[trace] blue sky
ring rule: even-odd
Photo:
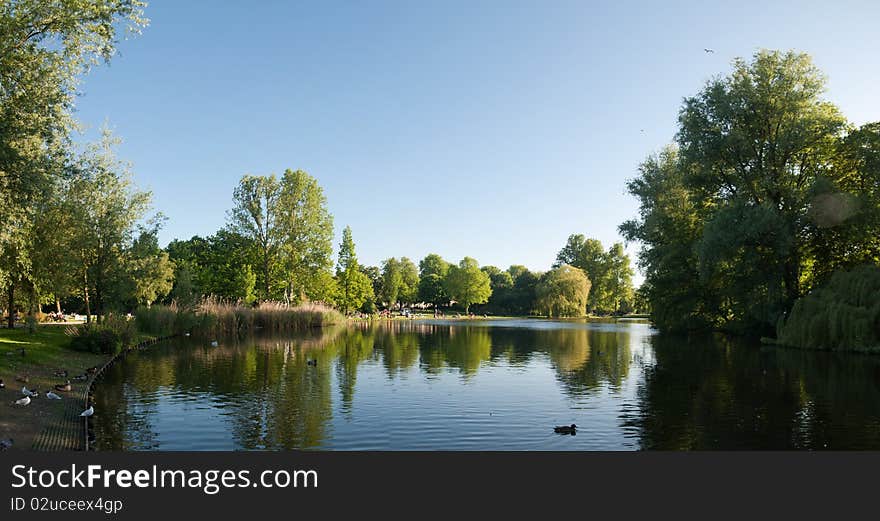
[[[728,72],[732,58],[751,55],[757,48],[796,49],[810,53],[829,77],[828,95],[854,123],[880,120],[878,52],[880,48],[880,2],[593,2],[326,2],[153,0],[146,11],[152,23],[141,36],[120,43],[120,56],[86,76],[77,105],[79,119],[94,131],[106,121],[124,141],[119,156],[133,163],[138,185],[154,191],[154,207],[169,218],[160,241],[211,234],[224,225],[234,186],[242,174],[280,173],[286,168],[307,170],[323,185],[338,232],[351,225],[361,263],[376,264],[390,256],[407,256],[416,260],[433,251],[455,262],[466,255],[503,268],[514,263],[547,270],[570,233],[582,233],[608,244],[620,240],[616,226],[636,214],[636,202],[625,194],[624,182],[635,175],[639,162],[671,141],[682,97],[696,93],[708,78]]]

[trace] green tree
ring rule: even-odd
[[[399,260],[393,257],[382,261],[382,277],[381,288],[379,296],[381,301],[389,308],[393,308],[397,304],[403,282],[402,266]]]
[[[419,271],[416,265],[407,257],[402,257],[399,262],[401,281],[398,297],[399,301],[404,304],[411,304],[418,301],[419,291]]]
[[[578,317],[584,315],[590,290],[590,282],[583,270],[564,264],[545,273],[536,289],[537,297],[537,307],[546,312],[548,317]]]
[[[101,143],[89,147],[77,163],[75,177],[70,185],[68,197],[71,202],[69,220],[73,237],[74,249],[73,253],[80,265],[78,276],[88,315],[93,311],[99,318],[109,310],[120,305],[127,295],[121,288],[125,275],[124,265],[128,248],[132,243],[136,223],[144,217],[150,205],[151,193],[138,190],[134,184],[128,165],[118,160],[112,150],[117,141],[105,130],[104,137]],[[94,310],[91,309],[89,294],[94,294]]]
[[[259,296],[263,301],[273,297],[273,281],[277,280],[276,275],[281,263],[280,253],[283,235],[277,214],[279,196],[281,187],[276,176],[257,176],[247,175],[242,177],[233,194],[234,206],[229,215],[229,227],[231,231],[248,239],[254,243],[259,256],[258,267]]]
[[[419,289],[418,293],[420,300],[433,304],[435,307],[448,304],[450,299],[444,288],[444,281],[450,265],[439,254],[429,254],[419,262]]]
[[[447,293],[451,298],[464,307],[467,314],[472,304],[479,304],[487,302],[492,293],[489,275],[481,270],[477,261],[471,257],[466,257],[457,265],[451,265],[448,270],[444,285]]]
[[[300,170],[294,171],[287,169],[281,179],[275,214],[280,237],[280,248],[281,264],[286,281],[285,301],[300,301],[304,298],[319,299],[327,293],[326,286],[329,280],[329,270],[332,266],[332,252],[333,220],[327,208],[327,202],[322,189],[315,178]]]
[[[588,309],[596,313],[610,313],[616,310],[615,296],[610,292],[611,286],[608,257],[601,242],[595,239],[587,239],[584,235],[577,234],[569,236],[566,244],[557,256],[555,267],[567,264],[580,269],[584,271],[591,282],[592,286],[589,296]]]
[[[625,254],[622,243],[616,243],[611,246],[606,254],[606,290],[611,302],[611,311],[616,314],[632,311],[634,298],[634,289],[632,279],[634,274],[629,256]]]
[[[355,251],[355,246],[352,236],[351,228],[347,226],[343,232],[343,236],[339,251],[336,276],[338,289],[337,303],[346,314],[354,310],[362,308],[367,302],[372,302],[374,296],[371,282],[368,276],[360,270]]]
[[[0,281],[6,289],[11,317],[16,285],[28,286],[35,295],[40,274],[31,270],[50,267],[52,260],[28,258],[36,229],[34,222],[47,195],[54,193],[69,156],[69,133],[74,124],[72,110],[79,79],[92,65],[108,61],[115,53],[117,30],[124,22],[133,33],[147,24],[142,15],[143,2],[131,0],[70,0],[62,2],[43,0],[17,0],[0,7]]]
[[[174,279],[174,265],[170,260],[167,252],[161,249],[158,244],[157,233],[158,229],[146,229],[137,237],[128,252],[127,267],[127,273],[132,279],[135,297],[138,303],[150,307],[152,303],[165,296],[172,290]]]

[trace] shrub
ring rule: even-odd
[[[826,284],[798,300],[786,320],[780,322],[777,333],[777,344],[815,349],[866,351],[880,352],[880,266],[866,265],[847,271],[836,271]]]
[[[75,350],[84,351],[100,354],[117,354],[124,348],[130,345],[133,340],[133,331],[129,324],[124,324],[119,321],[129,322],[124,319],[116,319],[108,318],[101,324],[94,322],[77,326],[69,326],[66,330],[67,335],[71,337],[70,347]]]

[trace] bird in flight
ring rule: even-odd
[[[709,53],[714,53],[715,51],[713,49],[707,48],[703,48],[704,52]]]

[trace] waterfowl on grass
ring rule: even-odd
[[[58,395],[51,391],[46,393],[46,397],[49,399],[54,400],[61,400],[61,396]]]
[[[27,374],[16,375],[16,380],[19,382],[25,383],[29,383],[30,376]]]
[[[39,391],[35,389],[33,390],[28,390],[25,386],[24,388],[23,386],[21,391],[23,395],[34,398],[39,396]]]
[[[79,375],[75,376],[72,377],[72,380],[77,381],[86,381],[88,378],[88,376],[84,374],[83,375]]]
[[[558,426],[554,427],[554,432],[560,434],[568,434],[572,435],[576,434],[577,427],[574,423],[569,426]]]
[[[63,378],[67,378],[69,374],[67,370],[59,370],[54,373],[55,378],[56,377]]]
[[[14,404],[20,406],[26,406],[30,404],[32,399],[28,396],[26,396],[16,401],[15,400]]]
[[[72,384],[71,386],[69,379],[66,384],[59,384],[55,385],[55,390],[63,392],[70,392],[72,389]]]
[[[82,417],[89,417],[93,416],[94,412],[94,407],[90,405],[89,408],[84,411],[79,415]]]

